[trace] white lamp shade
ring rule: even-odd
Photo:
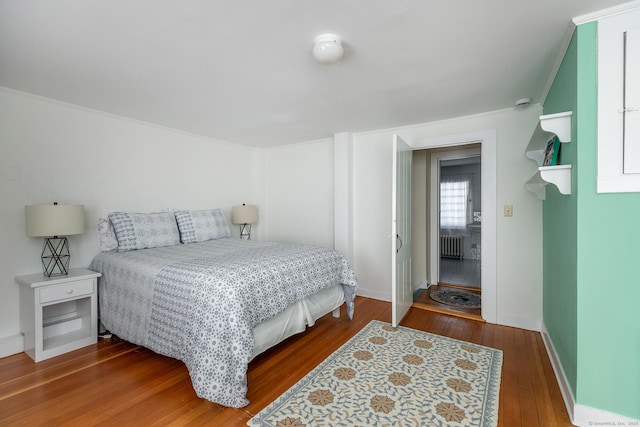
[[[313,55],[316,60],[322,63],[331,64],[338,62],[343,57],[344,49],[343,51],[342,41],[340,37],[334,34],[321,34],[315,38],[315,43],[312,52]]]
[[[83,205],[61,205],[54,204],[50,205],[31,205],[25,207],[26,221],[26,234],[30,237],[42,237],[65,236],[79,234],[83,233],[85,229],[85,213]]]
[[[258,218],[258,214],[256,205],[243,205],[239,206],[234,206],[232,209],[232,222],[235,224],[252,224],[257,222]]]

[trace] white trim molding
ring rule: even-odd
[[[497,129],[492,129],[471,132],[424,139],[404,139],[415,149],[438,148],[445,147],[452,148],[456,146],[474,143],[481,143],[481,151],[482,161],[481,165],[482,219],[482,234],[481,241],[483,256],[481,261],[482,303],[482,318],[489,323],[497,323],[497,195]],[[398,132],[401,137],[403,132]]]
[[[576,26],[591,22],[592,22],[622,14],[636,10],[640,8],[640,0],[635,0],[623,4],[604,9],[591,13],[578,16],[573,18],[572,21]]]
[[[353,134],[346,132],[334,134],[333,150],[334,148],[334,245],[335,249],[343,253],[349,263],[353,263]]]
[[[580,404],[576,404],[574,408],[573,424],[580,427],[607,426],[639,426],[640,420],[633,419],[617,414],[600,410]]]
[[[575,425],[574,420],[574,415],[575,399],[568,380],[563,369],[556,351],[543,319],[541,326],[541,335],[550,361],[554,372],[569,416],[572,423]]]
[[[417,289],[427,289],[432,285],[426,280],[422,280],[418,285]]]
[[[606,426],[635,426],[640,425],[640,420],[630,418],[617,414],[601,410],[584,405],[576,403],[574,396],[556,351],[545,324],[543,320],[541,330],[542,338],[559,386],[569,416],[572,424],[581,427]]]
[[[390,295],[385,292],[381,292],[377,290],[371,290],[370,288],[366,288],[359,286],[357,291],[357,295],[360,296],[387,302],[391,302]]]
[[[20,353],[24,351],[24,336],[21,334],[16,334],[6,337],[0,338],[0,358],[6,357],[12,355]]]
[[[538,332],[540,332],[541,328],[541,319],[537,318],[533,318],[520,316],[510,315],[498,314],[497,320],[497,324]]]

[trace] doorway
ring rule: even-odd
[[[481,155],[464,157],[439,160],[439,182],[437,186],[439,194],[438,204],[439,224],[439,232],[437,237],[439,241],[439,284],[454,285],[464,288],[481,289],[481,236],[482,230],[481,201],[482,197],[481,186]]]
[[[482,297],[481,293],[482,275],[482,179],[482,147],[479,142],[451,147],[445,147],[423,150],[425,173],[416,179],[426,179],[427,183],[418,190],[425,193],[426,209],[414,217],[416,222],[428,224],[426,228],[416,227],[424,236],[415,236],[428,244],[428,281],[425,289],[415,293],[414,306],[444,313],[453,314],[475,319],[482,319]],[[414,196],[420,201],[420,195],[414,192]]]
[[[414,153],[413,172],[413,181],[411,203],[412,215],[413,219],[429,217],[429,221],[413,221],[412,250],[414,262],[411,272],[414,294],[418,291],[438,282],[439,262],[439,239],[427,239],[427,236],[439,236],[438,216],[430,215],[430,207],[435,205],[432,193],[427,200],[427,182],[431,183],[430,158],[432,152],[451,150],[457,147],[463,149],[475,144],[479,151],[475,155],[481,154],[482,220],[482,228],[481,243],[482,247],[481,266],[482,301],[481,316],[486,322],[497,323],[496,248],[496,222],[497,212],[496,207],[497,167],[497,132],[493,129],[481,131],[473,131],[468,133],[448,135],[430,138],[407,138]],[[421,228],[430,230],[428,234],[416,232]],[[392,292],[392,304],[398,304],[397,298]],[[394,248],[392,259],[397,255]],[[416,157],[422,161],[417,164]]]

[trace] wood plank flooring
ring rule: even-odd
[[[422,290],[419,294],[415,295],[413,306],[422,309],[436,312],[444,314],[450,314],[475,320],[482,321],[481,313],[481,309],[459,308],[439,303],[433,300],[429,296],[430,292],[445,289],[461,289],[481,295],[481,290],[478,288],[468,287],[444,283],[440,283],[437,285],[431,285],[428,289]]]
[[[335,319],[330,314],[318,320],[315,326],[257,357],[249,366],[248,377],[250,405],[241,409],[226,408],[196,397],[186,368],[182,362],[158,355],[146,349],[115,338],[51,359],[36,364],[24,353],[0,359],[0,425],[57,426],[202,426],[243,426],[254,415],[294,384],[373,319],[391,322],[391,304],[357,296],[354,320],[349,321],[343,312],[341,318]],[[405,326],[501,349],[504,355],[499,411],[499,427],[532,426],[571,426],[551,365],[539,333],[490,324],[428,311],[412,308],[401,324]]]

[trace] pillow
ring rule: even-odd
[[[108,215],[113,226],[118,243],[118,251],[122,252],[140,249],[160,247],[176,245],[180,243],[180,237],[174,215],[169,212],[145,213],[135,213],[113,212]]]
[[[98,224],[97,226],[99,234],[100,244],[100,248],[101,252],[113,250],[118,248],[118,243],[113,226],[110,220],[104,217],[100,217],[98,220]]]
[[[213,210],[185,211],[178,211],[174,212],[180,233],[180,238],[183,243],[191,243],[208,240],[230,237],[230,229],[226,219],[221,209],[215,209]]]

